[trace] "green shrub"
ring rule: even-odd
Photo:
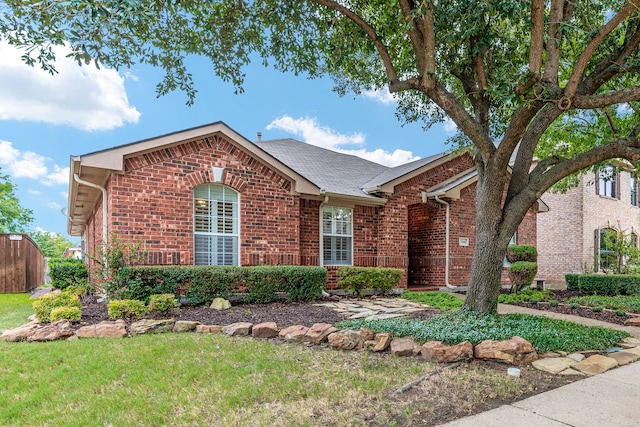
[[[427,292],[420,292],[404,291],[401,297],[408,300],[422,303],[435,308],[443,310],[453,310],[461,308],[464,304],[464,300],[446,292],[429,291]]]
[[[601,312],[603,311],[603,307],[599,306],[595,306],[597,307],[592,307],[592,311],[595,312]]]
[[[132,318],[139,319],[144,317],[148,310],[144,302],[139,300],[113,300],[108,303],[108,316],[112,319],[127,319]]]
[[[640,295],[640,275],[599,274],[567,274],[565,278],[568,290],[577,290],[583,293],[591,295]]]
[[[517,293],[505,294],[500,294],[498,298],[499,303],[509,304],[513,304],[526,302],[530,302],[531,300],[544,301],[551,301],[551,294],[549,290],[542,291],[531,289],[524,289]]]
[[[44,323],[49,322],[51,317],[51,312],[54,308],[66,306],[81,308],[81,303],[79,297],[76,295],[62,291],[58,293],[48,293],[33,301],[32,306],[36,316],[37,321]]]
[[[559,303],[557,300],[550,300],[549,303],[550,306],[552,307],[556,307],[560,304]]]
[[[77,322],[81,321],[82,311],[80,307],[70,306],[60,306],[52,309],[50,315],[50,322],[52,323],[63,319],[67,320],[71,322]]]
[[[518,261],[510,264],[508,271],[509,278],[512,284],[512,291],[519,292],[524,286],[530,286],[538,270],[537,263],[526,261]]]
[[[537,251],[535,247],[530,245],[509,245],[507,250],[506,257],[509,262],[512,263],[523,261],[537,263]]]
[[[70,285],[79,285],[82,287],[86,287],[88,282],[89,274],[84,260],[73,259],[71,258],[52,258],[48,261],[49,271],[49,276],[53,287],[63,290]]]
[[[87,293],[89,288],[81,286],[77,285],[69,285],[64,291],[71,294],[81,297]]]
[[[218,297],[227,299],[232,295],[243,280],[240,267],[226,266],[220,266],[218,267],[197,267],[188,271],[187,280],[180,283],[188,286],[185,296],[190,299],[193,303],[210,305],[213,300]]]
[[[580,308],[580,304],[576,303],[571,303],[570,306],[571,309],[578,309]]]
[[[174,294],[155,294],[150,296],[149,307],[148,305],[149,311],[153,311],[153,310],[161,312],[173,311],[174,310],[179,309],[180,305],[176,298]]]
[[[278,300],[277,292],[285,292],[289,300],[314,300],[320,297],[323,288],[326,282],[326,269],[317,267],[282,266],[258,266],[241,268],[246,290],[244,301],[254,303],[265,303]]]
[[[538,299],[532,298],[534,299],[530,299],[529,302],[529,303],[534,304],[534,305],[539,303],[540,301]]]
[[[617,316],[625,316],[627,315],[626,311],[622,310],[616,310],[615,313]]]
[[[338,280],[337,284],[340,289],[345,289],[362,294],[364,290],[377,289],[385,292],[397,287],[402,277],[403,273],[402,269],[374,267],[340,267],[337,271]]]

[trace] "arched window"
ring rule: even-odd
[[[205,184],[194,188],[194,249],[196,265],[239,265],[239,194],[234,190],[219,184]]]

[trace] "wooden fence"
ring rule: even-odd
[[[29,236],[21,234],[0,234],[0,293],[22,293],[29,292],[39,286],[44,284],[45,260],[44,255],[37,245]]]

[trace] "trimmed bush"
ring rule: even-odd
[[[147,307],[143,301],[137,300],[113,300],[108,303],[108,316],[112,319],[139,319],[144,317],[148,311]]]
[[[176,310],[180,308],[180,303],[176,299],[175,294],[156,294],[150,296],[149,306],[148,307],[149,311],[153,311],[166,312],[172,310]]]
[[[59,307],[56,307],[51,310],[50,317],[50,322],[52,323],[63,319],[67,320],[71,322],[77,322],[81,321],[82,311],[80,307],[70,306],[63,306]]]
[[[89,274],[86,266],[84,260],[80,260],[68,258],[53,258],[48,261],[49,271],[49,276],[51,280],[51,284],[56,288],[63,290],[71,285],[79,285],[84,288],[88,282]]]
[[[512,291],[519,292],[524,286],[530,286],[538,270],[537,263],[526,261],[518,261],[513,263],[509,266],[508,273],[509,278],[512,284]]]
[[[48,293],[33,301],[32,306],[36,316],[37,321],[45,323],[50,321],[51,317],[51,313],[54,308],[67,306],[70,307],[81,307],[81,303],[78,296],[67,292],[61,292],[59,293]]]
[[[404,272],[400,269],[392,268],[370,267],[342,267],[337,270],[338,283],[337,284],[340,289],[346,289],[356,292],[361,295],[366,290],[374,289],[381,290],[384,294],[398,285]]]
[[[326,282],[326,270],[320,267],[280,266],[259,266],[242,268],[242,273],[246,290],[244,301],[254,303],[267,303],[278,299],[277,292],[287,293],[287,299],[293,301],[308,301],[318,299]]]
[[[640,275],[595,274],[567,274],[565,278],[568,290],[578,290],[583,293],[591,295],[640,295]]]
[[[512,263],[523,261],[537,263],[537,250],[534,246],[528,245],[509,245],[507,250],[506,257],[509,262]]]

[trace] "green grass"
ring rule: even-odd
[[[324,351],[296,344],[275,345],[266,341],[232,338],[223,335],[179,334],[141,335],[130,339],[83,339],[72,342],[61,341],[45,343],[0,343],[0,417],[3,425],[55,425],[76,426],[99,425],[138,426],[176,425],[309,425],[315,414],[324,414],[313,424],[349,425],[362,415],[357,412],[367,403],[381,417],[376,421],[386,426],[391,420],[385,417],[386,393],[435,367],[417,359],[403,359],[361,352]]]
[[[549,290],[542,291],[530,289],[524,289],[517,293],[504,294],[500,294],[498,298],[498,303],[509,304],[536,301],[536,302],[545,301],[549,301],[553,298]]]
[[[359,320],[347,320],[339,323],[339,327],[356,329],[366,327],[378,332],[388,332],[398,336],[412,336],[421,343],[432,340],[444,341],[453,344],[468,341],[475,345],[484,340],[505,340],[517,335],[531,342],[538,352],[553,351],[563,351],[570,352],[588,349],[605,350],[630,335],[626,332],[598,327],[590,327],[570,322],[538,316],[518,314],[484,316],[464,311],[456,311],[426,320],[404,319],[389,319],[373,321]]]
[[[571,297],[565,302],[573,304],[573,303],[591,307],[602,307],[614,310],[624,310],[628,312],[640,313],[640,296],[602,296],[595,295],[591,296]]]
[[[464,305],[464,300],[446,292],[439,292],[435,291],[427,292],[419,292],[405,291],[401,297],[411,301],[423,303],[429,306],[443,310],[455,310],[460,308]]]
[[[26,323],[27,323],[27,317],[34,313],[31,303],[30,294],[24,293],[19,294],[0,294],[0,331],[16,327]]]

